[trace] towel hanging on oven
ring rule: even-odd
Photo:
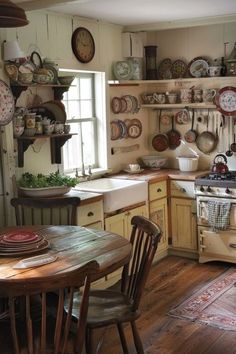
[[[209,224],[213,230],[214,231],[221,230],[225,230],[229,227],[231,203],[230,202],[214,201],[208,201],[208,220]]]

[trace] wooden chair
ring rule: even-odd
[[[90,275],[96,273],[99,267],[97,261],[91,261],[81,267],[52,276],[32,278],[27,283],[24,278],[18,279],[4,280],[0,281],[0,297],[8,298],[10,322],[10,329],[6,323],[0,325],[0,350],[1,354],[44,354],[73,353],[78,354],[82,353],[84,342],[89,295],[90,283]],[[74,291],[84,284],[81,296],[81,305],[79,311],[79,319],[73,337],[70,331],[71,326],[75,324],[71,320],[72,315],[70,310],[73,309]],[[58,294],[56,305],[56,314],[55,318],[48,314],[48,295],[53,292]],[[37,311],[37,319],[34,319],[35,301],[38,297],[41,311]],[[64,307],[64,303],[66,297],[69,305],[69,311],[65,314]],[[17,312],[19,302],[21,304],[20,309],[20,313]],[[22,309],[22,302],[24,305]]]
[[[68,197],[46,198],[28,198],[20,197],[18,198],[13,198],[11,201],[12,206],[15,208],[16,222],[18,226],[29,225],[70,225],[76,225],[76,209],[80,203],[80,197]]]
[[[103,290],[90,290],[86,336],[86,353],[89,354],[93,353],[93,329],[114,325],[117,326],[123,350],[125,354],[129,352],[123,328],[123,323],[130,322],[136,349],[139,354],[144,353],[141,339],[138,332],[135,321],[140,317],[139,305],[141,298],[157,247],[161,237],[161,232],[159,228],[156,224],[144,217],[140,216],[134,216],[131,221],[132,229],[130,240],[133,246],[133,254],[130,262],[123,268],[121,280],[121,291]],[[73,308],[73,316],[78,319],[78,309]],[[80,300],[78,296],[78,304]]]

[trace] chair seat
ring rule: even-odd
[[[119,292],[112,291],[106,290],[91,290],[89,297],[89,307],[87,319],[87,326],[91,328],[97,328],[112,324],[116,324],[120,322],[127,322],[136,320],[140,315],[139,311],[132,311],[132,305],[126,295]],[[74,302],[72,314],[75,318],[78,318],[78,309],[80,306],[80,296],[78,295]]]

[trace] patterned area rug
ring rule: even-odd
[[[222,329],[236,331],[236,268],[231,268],[215,279],[182,303],[169,311],[168,315],[202,323]]]

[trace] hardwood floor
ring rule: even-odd
[[[176,319],[167,315],[169,309],[181,302],[210,281],[215,278],[232,265],[220,262],[213,262],[201,264],[193,260],[170,256],[161,261],[153,266],[141,305],[142,314],[140,318],[137,322],[140,333],[144,344],[145,354],[167,354],[171,353],[176,354],[229,354],[236,353],[236,333],[232,331],[226,331],[185,320]],[[118,336],[115,328],[110,328],[105,334],[103,343],[100,354],[121,354],[122,352]],[[130,350],[130,354],[136,354],[131,338],[129,326],[126,331]]]

